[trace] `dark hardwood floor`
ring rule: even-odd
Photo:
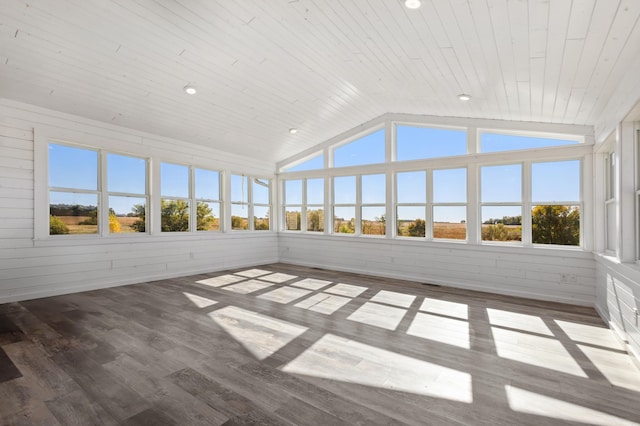
[[[605,425],[640,424],[640,372],[593,309],[439,287],[403,281],[279,264],[172,279],[11,304],[0,305],[0,421],[4,424],[238,425],[243,424],[348,425],[439,424],[492,425],[601,424]]]

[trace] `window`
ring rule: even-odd
[[[396,160],[401,161],[434,158],[450,156],[465,155],[467,152],[467,135],[465,130],[457,130],[399,125],[396,128]]]
[[[433,219],[433,223],[432,234],[434,239],[442,239],[467,240],[466,226],[467,216],[467,173],[466,168],[459,168],[457,169],[449,169],[435,170],[432,172],[433,188],[433,201],[432,205],[433,211],[432,215]]]
[[[118,233],[146,232],[148,228],[146,219],[148,202],[147,187],[147,161],[143,158],[114,154],[107,154],[107,182],[109,213],[109,233]]]
[[[481,233],[482,241],[492,241],[511,242],[522,241],[522,164],[512,164],[510,165],[488,166],[481,167],[481,218],[482,222]]]
[[[298,164],[294,164],[293,166],[283,168],[283,171],[290,172],[303,171],[320,169],[324,168],[324,154],[320,154],[313,157]]]
[[[271,203],[270,200],[270,187],[271,183],[269,179],[257,178],[231,174],[231,230],[254,230],[259,231],[270,230]],[[247,192],[249,188],[252,192]],[[252,220],[249,221],[250,216]]]
[[[385,130],[381,129],[334,149],[334,161],[333,163],[334,167],[340,167],[380,163],[384,163],[386,158],[385,153]]]
[[[539,148],[579,144],[580,140],[576,138],[570,139],[571,138],[563,139],[547,137],[537,137],[496,133],[484,132],[480,134],[480,152],[485,153]]]
[[[252,178],[253,186],[252,192],[253,206],[253,229],[257,231],[270,230],[270,212],[271,208],[270,204],[270,179]]]
[[[565,161],[532,163],[531,173],[532,203],[531,223],[533,244],[547,244],[579,246],[580,242],[581,198],[580,191],[581,161],[577,160]]]
[[[324,178],[317,178],[315,179],[306,179],[306,203],[305,207],[306,215],[306,230],[309,232],[324,232]]]
[[[161,232],[185,232],[189,231],[190,203],[189,197],[190,179],[189,167],[184,165],[179,165],[168,163],[161,163],[160,167],[161,179]]]
[[[285,181],[285,204],[284,208],[285,212],[285,225],[284,229],[288,231],[300,231],[304,229],[308,232],[324,232],[324,179],[318,178],[316,179],[307,179],[289,180]]]
[[[374,174],[370,175],[365,175],[361,176],[361,216],[360,227],[362,235],[382,236],[386,235],[386,176],[383,174]]]
[[[221,197],[220,194],[220,172],[210,170],[195,168],[194,172],[196,211],[196,227],[197,231],[220,231],[220,226]]]
[[[99,217],[98,213],[99,199],[99,187],[98,170],[99,158],[98,151],[50,143],[48,147],[48,183],[49,203],[49,235],[70,234],[99,234]]]
[[[420,237],[424,238],[426,234],[426,171],[415,171],[411,172],[400,172],[396,174],[396,228],[397,236],[402,237]]]
[[[301,231],[301,224],[303,189],[303,180],[287,180],[285,183],[285,204],[284,208],[285,212],[285,230],[292,231]]]
[[[231,230],[249,230],[249,197],[247,185],[247,178],[243,175],[237,175],[233,174],[231,177]]]
[[[616,201],[616,157],[615,152],[612,151],[605,155],[605,218],[606,250],[616,252],[617,239],[616,237],[617,221],[616,212],[617,208]]]
[[[334,233],[343,234],[354,234],[356,231],[356,203],[357,197],[356,180],[356,176],[342,176],[340,177],[335,177],[333,181],[334,207],[333,206]]]

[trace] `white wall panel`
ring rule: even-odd
[[[636,314],[640,309],[640,269],[634,264],[622,264],[603,256],[596,256],[597,280],[596,307],[600,314],[627,344],[627,347],[636,357],[640,362],[640,316]]]
[[[79,134],[84,140],[117,152],[123,152],[220,170],[234,170],[269,176],[273,174],[275,164],[225,153],[186,142],[148,134],[6,100],[0,100],[0,303],[151,280],[274,262],[278,260],[276,233],[219,233],[168,235],[144,235],[73,238],[34,240],[34,128],[46,127],[49,132],[70,142]]]
[[[592,254],[579,251],[557,251],[553,249],[526,249],[489,246],[473,247],[452,243],[427,243],[423,241],[383,241],[364,238],[307,236],[303,234],[281,233],[279,240],[280,261],[282,262],[362,273],[448,286],[583,305],[592,306],[595,300],[595,265]]]

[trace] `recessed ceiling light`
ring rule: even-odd
[[[421,1],[419,0],[405,0],[404,5],[409,9],[416,9],[420,8],[421,4]]]
[[[196,94],[197,92],[196,88],[190,85],[188,85],[184,87],[184,90],[187,94],[192,95]]]
[[[458,97],[461,101],[469,101],[471,99],[471,95],[462,93],[463,94],[459,94]]]
[[[290,128],[289,131],[290,134],[294,134],[297,133],[298,130],[295,128]]]

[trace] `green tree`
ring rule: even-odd
[[[232,229],[244,229],[244,230],[248,229],[248,225],[247,221],[243,217],[237,216],[232,216],[231,219],[231,223]]]
[[[139,204],[135,204],[132,209],[131,215],[139,218],[131,226],[132,229],[137,232],[145,232],[146,228],[146,210],[145,205]]]
[[[419,219],[418,217],[413,223],[408,226],[408,230],[409,236],[416,237],[425,237],[426,224],[425,220]]]
[[[183,200],[171,200],[161,199],[161,228],[162,232],[183,232],[189,230],[189,206],[187,202]]]
[[[307,230],[309,231],[320,232],[324,231],[324,214],[323,209],[318,209],[314,210],[307,210]]]
[[[69,234],[69,229],[60,218],[56,217],[57,216],[50,215],[50,235]]]
[[[538,244],[577,245],[580,243],[580,214],[579,209],[570,206],[552,205],[536,206],[532,212],[532,242]]]
[[[215,216],[213,215],[211,207],[205,202],[198,202],[196,207],[197,213],[196,217],[197,219],[197,230],[209,230],[215,222]]]

